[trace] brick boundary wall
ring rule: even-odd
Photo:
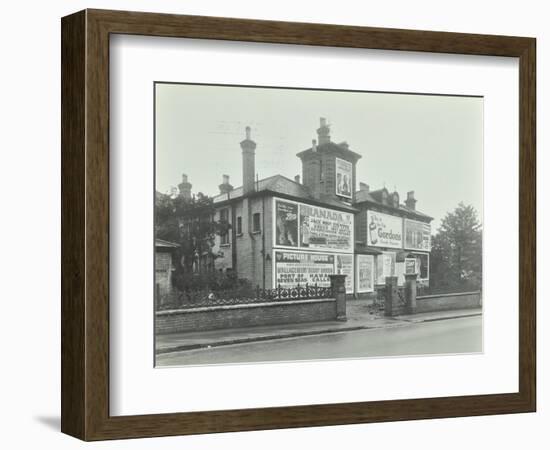
[[[336,320],[337,316],[336,299],[314,299],[234,305],[205,307],[162,311],[156,312],[155,328],[156,334],[163,334],[233,328],[267,325],[272,325]]]
[[[447,310],[474,308],[478,308],[482,306],[481,296],[481,292],[477,291],[477,292],[456,293],[435,295],[417,296],[416,299],[416,312],[419,313]]]

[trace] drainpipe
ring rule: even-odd
[[[266,272],[265,261],[266,257],[265,250],[265,196],[262,196],[262,286],[264,290],[266,288],[265,284]]]

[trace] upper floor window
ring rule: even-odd
[[[229,214],[228,209],[223,209],[221,210],[220,211],[220,222],[224,222],[227,223],[230,221],[228,220]],[[227,230],[225,233],[221,234],[220,239],[220,241],[221,245],[228,244],[229,244],[229,233]]]
[[[242,217],[240,216],[235,220],[237,221],[236,226],[236,234],[238,235],[242,235]]]
[[[260,232],[261,230],[260,217],[260,213],[254,213],[253,216],[253,232]]]

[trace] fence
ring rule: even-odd
[[[283,288],[279,285],[277,288],[269,289],[263,289],[258,286],[255,288],[240,288],[219,290],[213,291],[208,289],[196,291],[188,291],[178,292],[172,300],[159,306],[157,310],[170,310],[176,308],[197,308],[215,306],[249,304],[269,302],[316,299],[325,299],[334,297],[332,287],[323,287],[316,285],[305,284],[290,288]]]

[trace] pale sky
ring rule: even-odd
[[[181,174],[186,172],[193,187],[192,191],[215,195],[222,180],[222,174],[228,174],[233,187],[242,186],[242,167],[240,142],[244,139],[246,125],[252,128],[252,138],[256,143],[256,171],[260,179],[277,174],[293,179],[296,174],[301,174],[301,161],[294,155],[311,146],[311,140],[317,138],[320,117],[326,117],[331,126],[331,139],[336,143],[347,141],[351,150],[362,155],[357,164],[357,190],[361,181],[370,184],[371,191],[386,186],[391,192],[396,188],[403,202],[407,191],[414,190],[417,201],[417,209],[433,217],[432,228],[434,233],[444,216],[461,202],[473,205],[482,220],[483,152],[483,98],[467,97],[311,90],[170,84],[156,84],[156,190],[167,193],[181,181]]]

